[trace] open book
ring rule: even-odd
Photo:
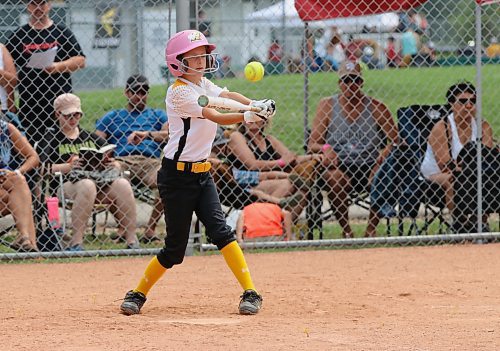
[[[94,148],[86,147],[81,147],[79,151],[79,156],[81,164],[83,169],[87,171],[91,171],[100,170],[104,168],[104,163],[106,159],[112,157],[113,151],[117,146],[113,144],[109,144],[98,149]]]

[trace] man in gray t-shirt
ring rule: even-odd
[[[324,98],[320,101],[313,124],[309,144],[309,152],[323,152],[324,156],[323,161],[325,168],[323,179],[336,217],[343,229],[343,236],[347,238],[353,236],[348,217],[349,195],[353,189],[358,193],[368,189],[372,176],[389,152],[393,144],[397,142],[397,127],[388,108],[380,101],[365,94],[362,90],[364,81],[359,64],[351,62],[344,62],[340,67],[338,72],[340,93]],[[371,209],[369,222],[365,235],[374,237],[378,219],[375,212]]]

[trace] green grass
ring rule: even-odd
[[[342,238],[342,227],[336,222],[323,222],[323,239],[338,239]],[[362,238],[366,229],[367,222],[355,223],[350,222],[355,238]],[[383,237],[387,236],[387,224],[385,220],[381,220],[376,230],[377,234],[377,237]],[[439,234],[439,222],[435,219],[426,230],[429,235],[435,235]],[[498,232],[500,229],[498,219],[497,217],[489,219],[490,228],[492,232]],[[396,220],[391,220],[390,225],[390,236],[398,236],[398,226]],[[407,219],[403,221],[404,225],[404,234],[406,235],[410,227],[411,221]],[[422,228],[424,224],[424,219],[417,219],[417,227]],[[451,230],[444,225],[441,232],[446,233],[450,233]],[[314,233],[314,239],[319,239],[319,233],[316,229]],[[415,236],[415,233],[411,234]],[[422,233],[423,236],[426,233]],[[306,228],[301,230],[308,229]]]
[[[451,66],[449,67],[415,68],[384,70],[370,70],[365,72],[365,92],[370,95],[385,102],[394,116],[399,107],[415,104],[439,104],[445,102],[444,96],[448,87],[452,84],[463,79],[475,82],[475,66]],[[240,92],[252,98],[273,98],[277,101],[278,113],[274,119],[271,132],[296,151],[301,151],[303,137],[304,113],[303,94],[304,77],[300,74],[283,75],[267,76],[261,82],[251,83],[241,78],[217,80],[216,83],[231,90]],[[81,124],[86,128],[93,131],[96,120],[112,109],[123,108],[126,102],[122,89],[115,89],[80,93],[86,117]],[[496,137],[500,136],[500,119],[497,115],[500,103],[497,97],[500,84],[500,65],[485,65],[482,70],[483,82],[483,116],[491,123]],[[309,92],[309,123],[314,117],[317,104],[322,97],[332,95],[338,91],[336,73],[316,73],[310,75]],[[166,85],[152,87],[149,103],[152,107],[164,109]]]

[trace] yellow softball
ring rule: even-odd
[[[252,82],[256,82],[262,79],[264,75],[264,69],[263,65],[259,62],[255,61],[252,61],[245,66],[244,71],[245,78]]]

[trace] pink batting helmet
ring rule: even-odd
[[[214,45],[209,43],[203,33],[196,30],[185,30],[175,34],[174,36],[169,39],[165,50],[165,54],[167,65],[172,75],[178,77],[185,73],[183,69],[184,65],[178,58],[178,56],[198,47],[203,46],[207,46],[207,54],[209,54],[217,47]]]

